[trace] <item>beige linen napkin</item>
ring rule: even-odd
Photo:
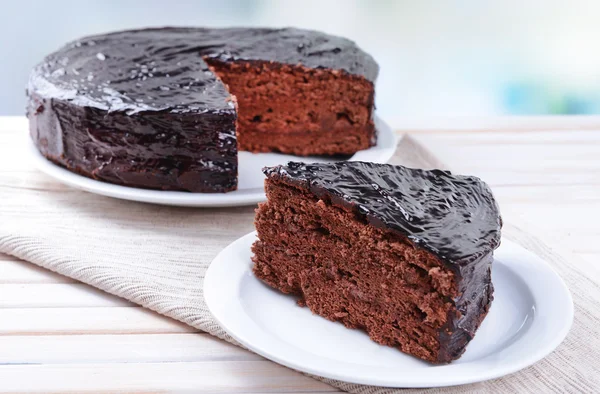
[[[239,237],[253,230],[254,207],[219,209],[195,209],[168,207],[116,200],[67,188],[34,171],[24,179],[17,177],[0,186],[0,252],[6,253],[83,282],[136,303],[230,342],[235,343],[212,318],[204,302],[202,286],[205,272],[211,261],[220,250]],[[509,235],[525,246],[545,255],[570,286],[576,305],[575,324],[567,340],[550,356],[533,366],[510,376],[486,382],[450,388],[430,389],[434,393],[541,392],[569,391],[574,392],[592,392],[600,388],[599,368],[600,358],[596,353],[600,348],[600,340],[596,326],[600,321],[600,293],[598,284],[587,279],[584,274],[534,239],[513,229]],[[400,143],[394,162],[416,167],[430,168],[442,166],[412,139],[404,137]],[[335,387],[354,393],[394,393],[394,389],[364,386],[315,377]],[[2,161],[5,155],[0,152],[0,166],[10,164]],[[0,149],[10,149],[5,144]],[[409,393],[417,390],[401,390]]]

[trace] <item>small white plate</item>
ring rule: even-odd
[[[261,169],[266,166],[273,166],[291,161],[318,162],[333,162],[341,159],[322,157],[302,157],[273,153],[261,153],[239,152],[238,175],[238,190],[226,193],[195,193],[171,191],[150,190],[117,185],[88,178],[69,171],[47,160],[29,140],[29,150],[37,168],[48,175],[65,184],[85,191],[115,198],[166,205],[196,207],[217,207],[253,205],[266,199],[263,186],[264,178]],[[397,136],[388,125],[376,116],[375,123],[378,135],[377,144],[372,148],[360,151],[348,159],[352,161],[365,161],[379,163],[385,163],[392,157],[395,152],[398,141]]]
[[[269,359],[294,369],[319,376],[355,383],[391,387],[433,387],[457,385],[487,380],[515,372],[536,362],[552,352],[563,340],[571,327],[573,316],[573,306],[570,294],[562,279],[539,257],[515,243],[505,239],[495,254],[492,277],[495,288],[494,299],[489,313],[462,357],[450,364],[435,366],[402,353],[394,348],[377,345],[363,331],[346,329],[343,325],[329,321],[311,313],[309,309],[297,306],[293,297],[284,295],[265,285],[253,276],[250,247],[257,237],[254,231],[232,243],[215,258],[207,271],[204,284],[204,295],[210,311],[223,328],[234,338],[251,350]]]

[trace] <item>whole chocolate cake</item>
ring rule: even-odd
[[[69,44],[47,57],[32,72],[28,86],[30,130],[33,140],[43,155],[54,162],[80,174],[107,182],[136,187],[197,192],[226,192],[237,188],[237,149],[259,152],[275,151],[299,155],[323,155],[350,154],[369,147],[376,141],[373,122],[374,82],[379,68],[371,57],[349,40],[317,32],[297,29],[249,29],[160,28],[120,32],[84,38]]]
[[[397,347],[402,351],[433,363],[446,363],[460,357],[490,308],[493,297],[491,270],[493,251],[500,243],[501,220],[497,205],[488,186],[477,177],[456,175],[440,170],[428,171],[397,166],[359,162],[343,162],[331,164],[308,164],[291,162],[285,165],[265,169],[268,201],[258,206],[255,223],[259,239],[253,246],[254,274],[273,288],[299,297],[299,304],[307,306],[315,313],[331,320],[342,322],[346,327],[364,329],[376,343]]]

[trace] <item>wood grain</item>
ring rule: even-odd
[[[33,264],[21,261],[14,257],[6,255],[0,253],[0,284],[47,284],[58,283],[62,284],[67,283],[76,283],[76,281],[72,279],[41,268]]]
[[[95,307],[133,307],[136,305],[123,299],[116,298],[106,293],[86,285],[78,283],[72,284],[0,284],[0,308],[57,308],[84,307],[88,308]]]
[[[54,335],[32,336],[0,336],[0,364],[77,364],[170,362],[189,362],[212,361],[216,362],[231,361],[258,361],[264,359],[239,347],[227,343],[207,334],[191,334],[149,334],[97,335],[93,334],[60,336]]]
[[[171,319],[160,316],[148,310],[138,307],[81,307],[74,306],[67,308],[0,308],[0,335],[36,335],[59,334],[66,335],[95,334],[189,333],[198,331],[191,327]]]
[[[22,365],[7,365],[0,367],[0,380],[3,390],[8,392],[25,393],[37,392],[52,393],[110,392],[143,393],[167,391],[174,392],[207,393],[223,392],[244,393],[269,392],[273,393],[332,392],[337,391],[326,384],[309,378],[289,369],[268,361],[230,361],[226,362],[117,363],[103,364]]]

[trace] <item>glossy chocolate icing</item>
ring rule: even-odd
[[[447,171],[414,169],[401,166],[360,162],[317,163],[313,164],[290,162],[288,164],[262,169],[267,176],[308,191],[331,204],[353,212],[374,226],[392,231],[438,257],[455,275],[457,286],[456,296],[452,300],[456,308],[450,311],[445,327],[440,332],[439,362],[448,362],[460,356],[488,311],[493,297],[493,287],[491,281],[491,265],[493,258],[493,250],[499,246],[502,223],[498,207],[489,187],[477,177],[456,175]]]
[[[477,254],[495,249],[499,245],[501,224],[498,207],[488,186],[478,178],[471,176],[454,175],[447,171],[437,170],[429,171],[392,165],[346,161],[348,162],[307,164],[294,162],[263,170],[267,176],[275,175],[306,184],[312,192],[319,196],[326,195],[330,197],[334,205],[352,206],[359,213],[364,215],[375,226],[391,228],[405,235],[413,242],[449,262],[456,262]]]
[[[136,187],[197,192],[224,192],[237,188],[236,105],[226,87],[208,67],[211,60],[225,62],[237,61],[300,65],[310,68],[322,68],[338,70],[374,81],[378,71],[377,64],[351,41],[317,32],[297,29],[249,29],[159,28],[119,32],[89,37],[71,43],[47,57],[31,73],[28,87],[30,130],[34,141],[42,153],[52,161],[87,176],[109,182]]]
[[[33,70],[30,80],[29,90],[44,96],[66,100],[74,104],[110,111],[125,111],[129,114],[145,111],[196,112],[209,112],[229,111],[233,108],[227,89],[212,72],[205,60],[216,59],[224,62],[237,61],[275,62],[280,64],[301,65],[311,68],[342,70],[350,74],[361,76],[373,82],[378,74],[378,67],[372,57],[360,50],[352,41],[318,32],[293,28],[279,29],[262,29],[240,28],[218,29],[194,28],[160,28],[118,32],[88,37],[69,44],[49,56]]]

